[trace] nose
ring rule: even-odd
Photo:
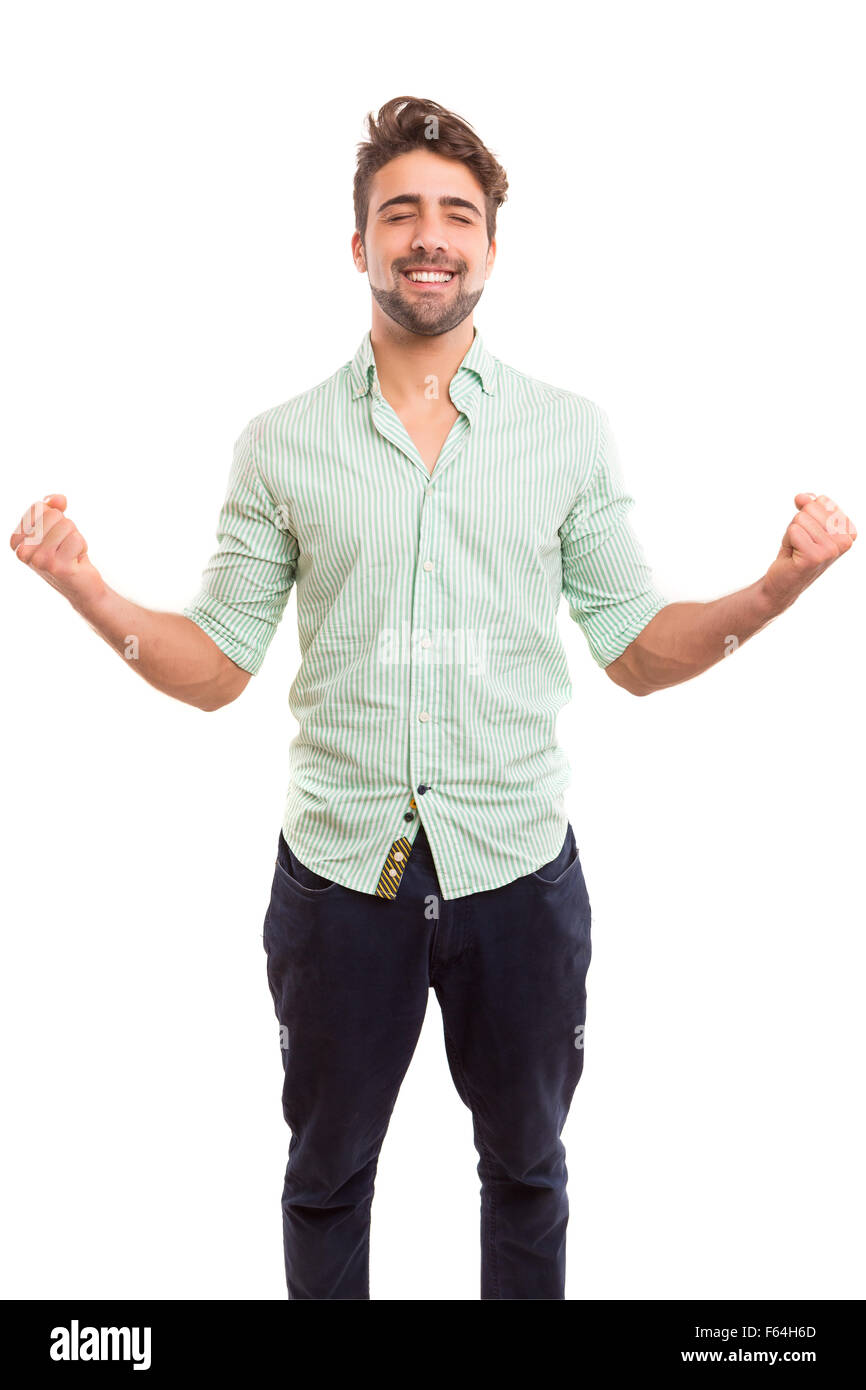
[[[412,250],[422,249],[428,252],[435,251],[448,252],[448,241],[442,226],[435,217],[422,219],[412,243]]]

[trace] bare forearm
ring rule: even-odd
[[[799,510],[786,529],[776,558],[762,578],[742,590],[706,603],[670,603],[660,610],[616,661],[605,669],[614,681],[637,695],[644,695],[693,678],[736,649],[794,603],[801,593],[854,544],[857,528],[830,497],[801,491],[793,499]]]
[[[700,674],[731,653],[776,617],[781,610],[770,601],[763,578],[746,588],[709,602],[672,602],[658,612],[624,655],[630,657],[627,666],[640,694],[647,694],[688,680]]]
[[[126,599],[105,585],[100,596],[83,605],[72,604],[90,626],[147,682],[165,694],[203,710],[218,709],[228,699],[231,664],[210,637],[192,620],[180,614],[146,609]]]
[[[182,614],[152,611],[129,601],[110,588],[90,559],[86,540],[70,517],[66,516],[67,499],[65,493],[48,494],[28,508],[10,537],[10,545],[17,558],[63,596],[91,627],[153,687],[179,700],[203,710],[215,710],[237,697],[251,676],[231,660],[200,626]]]

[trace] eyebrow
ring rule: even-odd
[[[439,207],[458,207],[468,209],[480,218],[482,215],[479,209],[470,201],[459,197],[443,195],[438,198]],[[418,193],[407,193],[390,198],[382,203],[377,210],[377,215],[392,205],[401,204],[412,204],[419,205],[422,200]]]

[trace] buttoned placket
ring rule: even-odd
[[[435,524],[435,498],[438,479],[467,441],[471,428],[471,387],[460,381],[461,372],[451,382],[450,399],[460,413],[452,425],[431,474],[399,417],[381,393],[374,365],[370,365],[373,422],[379,433],[403,453],[422,476],[424,485],[422,490],[411,633],[432,628],[430,617],[437,607],[435,586],[437,571]],[[412,639],[409,649],[409,767],[413,785],[418,775],[417,792],[422,796],[434,785],[436,750],[435,734],[440,697],[439,664],[416,658],[416,644]],[[375,895],[393,899],[396,895],[417,833],[417,825],[414,836],[400,835],[393,840],[386,854]],[[410,824],[418,817],[417,803],[413,795],[402,817]],[[432,639],[426,634],[419,645],[426,650],[432,646]]]

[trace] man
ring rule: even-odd
[[[598,664],[624,689],[641,696],[692,678],[765,626],[854,542],[855,529],[829,498],[801,492],[775,561],[749,588],[709,603],[670,603],[659,591],[626,516],[630,507],[607,414],[585,398],[530,378],[493,357],[473,325],[473,310],[494,267],[496,210],[506,198],[506,174],[469,125],[432,101],[398,98],[381,108],[357,157],[353,257],[372,289],[372,325],[353,357],[328,380],[251,420],[238,440],[212,558],[194,600],[181,614],[157,613],[127,602],[103,583],[60,494],[36,503],[10,538],[17,555],[59,590],[116,651],[138,635],[137,670],[156,688],[209,712],[235,700],[262,662],[295,583],[302,662],[289,701],[299,725],[264,934],[268,979],[281,1031],[284,1115],[292,1133],[281,1203],[289,1299],[368,1299],[370,1212],[379,1151],[434,988],[442,1010],[448,1063],[459,1093],[472,1112],[481,1186],[481,1299],[563,1299],[568,1208],[562,1130],[582,1067],[591,911],[575,839],[562,804],[570,770],[555,737],[556,716],[572,692],[555,616],[563,592]]]

